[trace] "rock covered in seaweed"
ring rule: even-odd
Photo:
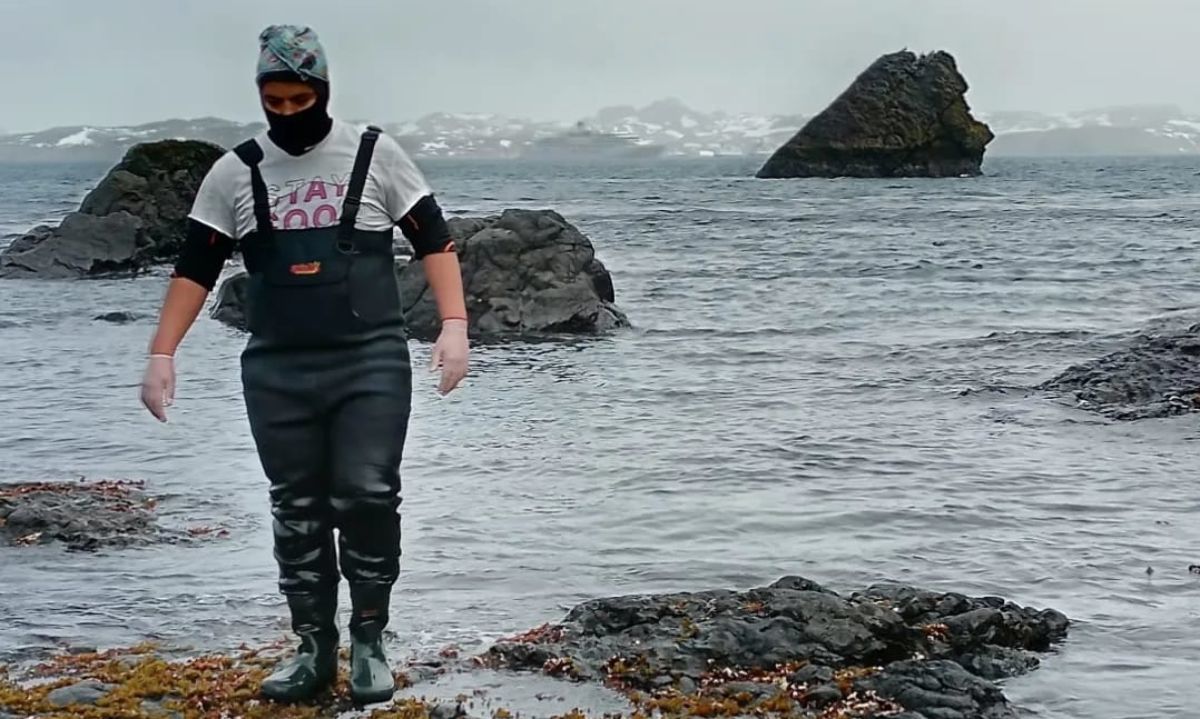
[[[771,585],[742,592],[722,590],[614,597],[587,602],[570,611],[561,623],[547,625],[497,643],[478,659],[485,665],[542,672],[576,680],[602,681],[626,691],[641,710],[683,709],[731,716],[748,711],[784,714],[797,711],[855,711],[854,716],[905,716],[911,719],[997,719],[1017,716],[1001,692],[990,680],[1026,672],[1039,665],[1034,652],[1046,651],[1065,636],[1070,622],[1057,611],[1027,609],[998,598],[933,593],[903,586],[881,585],[843,597],[801,577],[786,577]],[[983,665],[986,677],[973,672]]]
[[[995,138],[989,127],[972,116],[964,96],[969,88],[950,53],[940,51],[920,56],[906,50],[881,56],[856,78],[848,88],[769,158],[756,175],[760,178],[833,177],[951,177],[980,174],[985,147]]]
[[[129,480],[81,480],[74,481],[45,481],[0,484],[0,541],[19,548],[59,543],[69,550],[84,551],[143,546],[162,543],[185,544],[230,537],[229,529],[218,526],[195,525],[184,528],[162,526],[157,511],[159,500],[145,493],[145,482]]]
[[[37,482],[13,484],[0,484],[0,538],[7,538],[11,544],[22,546],[59,542],[71,549],[94,549],[102,547],[120,547],[147,543],[160,534],[153,512],[155,502],[143,493],[143,484],[136,482],[112,481],[81,482]]]

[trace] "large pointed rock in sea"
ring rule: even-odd
[[[979,175],[986,146],[995,138],[989,127],[972,116],[965,98],[968,86],[951,54],[941,51],[919,56],[907,50],[882,56],[860,74],[832,104],[808,122],[790,141],[776,151],[756,174],[759,178],[832,177],[950,177]]]
[[[225,150],[211,143],[187,140],[170,140],[134,145],[83,200],[78,211],[69,214],[57,228],[42,224],[16,240],[0,254],[0,277],[62,279],[132,274],[151,265],[172,261],[178,254],[184,241],[187,215],[204,176]]]

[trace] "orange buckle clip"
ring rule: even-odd
[[[313,262],[294,264],[289,268],[290,273],[294,275],[314,275],[320,272],[321,263],[318,260]]]

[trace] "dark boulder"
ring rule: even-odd
[[[1000,690],[989,681],[1025,672],[1038,664],[1013,660],[1046,650],[1066,636],[1069,620],[1058,612],[1021,607],[999,598],[934,593],[903,586],[879,586],[842,596],[803,578],[786,577],[772,585],[740,592],[725,590],[613,597],[585,602],[569,612],[561,623],[548,624],[497,643],[475,661],[485,666],[537,671],[578,681],[600,681],[626,692],[639,710],[712,706],[714,701],[734,702],[747,713],[798,705],[810,710],[858,712],[854,716],[895,715],[943,719],[1004,718],[1017,716]]]
[[[1165,417],[1191,413],[1200,408],[1200,323],[1187,328],[1140,333],[1124,347],[1105,356],[1074,366],[1039,386],[1039,390],[1073,398],[1079,407],[1117,420],[1133,420]]]
[[[132,274],[153,265],[173,260],[182,246],[186,229],[186,218],[202,179],[225,150],[205,142],[172,140],[135,145],[83,200],[79,210],[68,215],[57,228],[41,225],[15,240],[0,255],[0,277],[58,279]]]
[[[459,251],[471,333],[478,336],[519,336],[533,334],[589,334],[629,326],[628,318],[616,307],[612,276],[597,258],[591,241],[555,211],[508,209],[499,216],[480,219],[453,218],[448,222]],[[405,314],[415,336],[435,337],[439,325],[432,293],[428,291],[421,263],[407,263],[399,272]]]
[[[475,337],[496,338],[592,334],[630,326],[626,315],[616,307],[611,274],[597,258],[591,241],[554,210],[509,210],[496,217],[449,220],[449,226],[457,246],[467,301],[470,334]],[[422,339],[435,339],[439,328],[437,310],[420,262],[397,262],[397,276],[402,304],[411,336]],[[241,330],[245,328],[245,273],[238,273],[223,281],[209,315]]]
[[[830,177],[950,177],[979,175],[985,148],[995,137],[987,125],[973,118],[965,99],[968,86],[951,55],[941,51],[919,56],[907,50],[882,56],[860,74],[846,90],[769,158],[756,175],[761,178]]]

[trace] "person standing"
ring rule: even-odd
[[[431,364],[442,371],[437,390],[444,395],[456,389],[468,370],[467,314],[457,253],[441,211],[426,180],[397,142],[373,126],[357,127],[329,115],[330,80],[326,55],[312,28],[274,24],[260,33],[257,86],[268,129],[222,156],[203,179],[189,216],[187,238],[169,282],[140,389],[143,405],[162,422],[175,393],[174,355],[237,246],[247,269],[247,342],[240,358],[244,400],[253,438],[269,488],[279,589],[286,598],[293,630],[301,640],[296,655],[281,663],[262,685],[263,696],[280,701],[307,701],[331,685],[336,677],[339,636],[336,619],[340,578],[346,578],[350,596],[350,695],[359,704],[387,701],[393,695],[394,681],[382,644],[392,588],[398,578],[400,549],[400,466],[410,414],[412,371],[393,258],[393,228],[398,226],[413,248],[413,261],[421,261],[442,322]]]

